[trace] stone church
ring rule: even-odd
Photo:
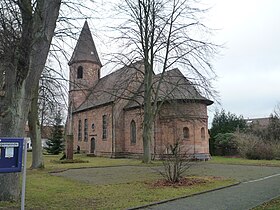
[[[73,134],[74,149],[79,145],[82,152],[99,156],[118,157],[140,157],[143,152],[142,132],[143,118],[143,106],[144,102],[143,95],[143,72],[144,66],[143,61],[137,61],[125,66],[103,77],[100,76],[102,65],[97,51],[87,22],[85,22],[79,38],[71,58],[68,64],[70,69],[69,100],[68,133]],[[184,76],[179,69],[168,70],[164,75],[154,73],[153,82],[156,86],[161,81],[158,104],[160,108],[153,124],[153,133],[151,145],[153,157],[156,157],[167,152],[167,145],[176,142],[178,139],[186,152],[197,157],[209,158],[209,146],[208,125],[207,106],[214,102],[200,95],[196,89]]]

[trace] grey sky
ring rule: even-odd
[[[222,49],[220,55],[212,62],[218,78],[214,85],[216,89],[220,94],[220,98],[221,106],[215,104],[209,107],[209,121],[212,121],[214,110],[223,108],[227,111],[243,116],[245,118],[267,117],[272,113],[275,107],[280,101],[280,4],[280,0],[200,0],[204,7],[212,7],[206,16],[205,21],[206,25],[212,28],[218,29],[213,37],[214,42],[220,44],[224,44],[224,49]],[[93,30],[94,38],[101,54],[110,51],[112,46],[108,46],[107,42],[102,34]],[[90,21],[90,26],[98,31],[105,25],[102,18]],[[106,5],[105,9],[110,10]],[[107,11],[105,14],[111,13]],[[99,33],[99,37],[95,35]]]
[[[208,0],[213,7],[208,15],[211,27],[220,29],[216,34],[214,38],[218,43],[225,43],[225,49],[223,49],[220,56],[213,62],[215,70],[219,78],[215,84],[216,89],[220,92],[221,100],[221,106],[216,107],[220,109],[222,107],[226,110],[238,115],[242,115],[246,118],[261,117],[269,116],[278,102],[280,102],[280,28],[280,1],[276,0],[225,0]],[[215,106],[210,109],[210,118],[212,118],[211,110],[215,109]]]

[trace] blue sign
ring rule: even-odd
[[[22,138],[1,138],[0,136],[0,173],[20,172],[22,167],[22,159],[23,145],[24,139]]]

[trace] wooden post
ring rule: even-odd
[[[66,135],[66,159],[69,160],[73,160],[73,135]]]

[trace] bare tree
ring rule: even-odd
[[[163,163],[163,170],[158,170],[159,174],[166,180],[173,183],[179,182],[183,175],[191,166],[191,156],[187,154],[187,151],[183,152],[180,150],[182,150],[182,146],[181,142],[178,140],[172,145],[166,145],[167,154],[163,153],[162,155],[161,153],[161,159]]]
[[[67,94],[67,88],[65,84],[68,80],[59,72],[54,69],[46,66],[41,76],[41,78],[39,84],[39,92],[38,90],[39,96],[38,100],[39,108],[39,119],[41,127],[41,129],[43,125],[49,125],[54,123],[54,120],[57,107],[60,107],[60,110],[67,110],[67,106],[66,108],[67,102],[67,97],[66,92]]]
[[[32,100],[31,107],[30,111],[28,115],[28,123],[30,136],[32,144],[32,163],[31,168],[40,168],[44,167],[42,149],[42,142],[41,138],[43,130],[45,125],[53,125],[52,121],[55,119],[54,114],[58,106],[66,111],[66,88],[63,84],[63,75],[51,68],[45,67],[42,73],[41,77],[37,86],[36,94]]]
[[[59,12],[61,0],[39,0],[35,2],[30,0],[24,0],[14,1],[6,0],[0,2],[2,23],[1,29],[5,34],[6,30],[6,23],[12,23],[14,34],[18,34],[19,42],[15,47],[13,52],[7,48],[4,49],[3,54],[10,52],[13,57],[6,59],[1,56],[1,75],[5,75],[4,81],[5,85],[2,91],[0,103],[0,132],[2,137],[9,137],[11,136],[20,137],[24,135],[24,130],[30,108],[31,102],[37,90],[37,85],[45,65]],[[0,174],[0,182],[1,186],[0,201],[9,200],[17,200],[19,196],[19,173],[10,173],[6,174]],[[5,38],[9,39],[9,36]]]
[[[151,147],[152,128],[155,117],[164,101],[160,93],[163,80],[166,71],[174,67],[174,65],[181,66],[198,90],[209,97],[213,97],[213,90],[211,86],[211,80],[215,75],[209,60],[216,52],[218,46],[207,40],[210,31],[200,20],[200,15],[207,11],[195,6],[191,0],[124,0],[118,7],[119,15],[123,17],[126,21],[115,29],[119,32],[119,36],[117,37],[117,41],[122,44],[123,50],[114,57],[123,62],[139,59],[143,59],[144,63],[144,108],[143,131],[143,162],[147,163],[151,161]],[[157,69],[161,74],[157,81],[153,81],[153,76]]]
[[[39,159],[32,163],[33,168],[42,166],[42,162],[40,158],[41,152],[39,137],[38,110],[37,102],[39,98],[39,82],[40,76],[44,68],[50,48],[56,61],[61,61],[60,52],[64,56],[68,56],[65,50],[60,50],[69,45],[65,41],[65,37],[75,38],[76,33],[78,30],[75,23],[76,20],[90,16],[91,4],[92,0],[83,1],[75,0],[68,1],[54,0],[21,0],[17,1],[7,0],[0,1],[0,36],[1,40],[0,49],[0,98],[0,132],[1,136],[23,136],[24,132],[25,124],[30,113],[29,119],[33,128],[33,143],[36,153],[32,159]],[[19,176],[16,172],[15,174],[1,174],[0,179],[1,187],[0,200],[13,200],[18,198],[19,192]],[[51,42],[54,35],[56,35],[56,40],[51,46]]]
[[[55,107],[62,104],[66,105],[66,90],[64,82],[67,81],[63,74],[63,59],[66,61],[69,56],[66,49],[71,48],[68,43],[72,39],[76,39],[76,32],[80,28],[76,26],[79,19],[86,18],[92,18],[86,14],[91,14],[90,11],[91,0],[81,2],[77,0],[65,1],[62,0],[61,7],[57,21],[57,26],[54,35],[53,41],[50,47],[50,52],[48,59],[47,65],[41,76],[40,81],[37,85],[37,89],[33,99],[30,111],[28,117],[28,122],[32,146],[32,163],[31,168],[39,168],[43,167],[42,144],[41,138],[42,134],[42,130],[44,123],[47,123],[46,120],[53,120],[55,116],[51,116]],[[56,70],[49,66],[54,63],[57,67]]]

